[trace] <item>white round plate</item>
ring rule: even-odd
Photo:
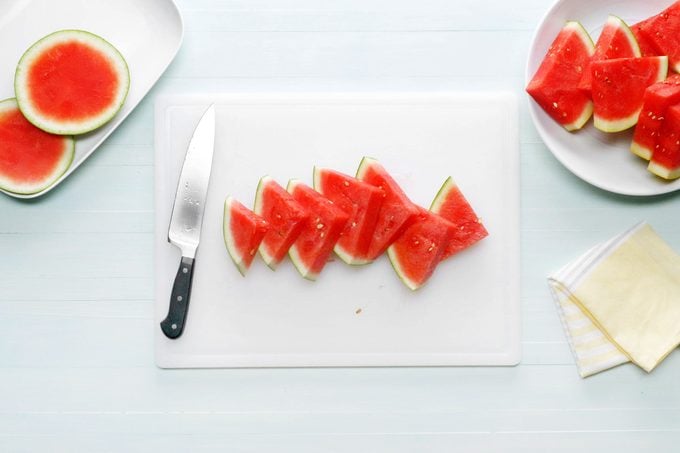
[[[534,101],[530,99],[530,115],[541,137],[556,158],[570,171],[585,181],[604,190],[625,195],[651,196],[680,190],[680,180],[666,181],[655,176],[646,169],[647,162],[631,153],[629,149],[633,129],[622,133],[608,134],[595,129],[591,120],[582,130],[570,133],[551,119]],[[558,0],[544,17],[533,38],[529,53],[526,71],[526,83],[532,78],[545,55],[548,48],[567,20],[579,20],[595,42],[608,15],[614,13],[630,25],[657,13],[669,6],[672,0]]]

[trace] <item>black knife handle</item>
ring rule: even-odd
[[[168,315],[160,324],[163,333],[170,339],[176,339],[182,334],[184,327],[189,305],[193,273],[194,261],[192,258],[182,257],[181,262],[174,281],[171,296]]]

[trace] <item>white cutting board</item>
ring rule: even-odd
[[[378,94],[225,94],[160,97],[156,100],[155,135],[155,222],[155,354],[157,366],[167,368],[204,367],[352,366],[475,365],[514,365],[520,360],[519,255],[519,163],[516,98],[508,93],[468,94],[446,93]],[[488,228],[490,236],[475,246],[442,264],[425,287],[412,293],[398,279],[385,256],[368,266],[351,267],[337,260],[329,263],[315,283],[302,279],[288,260],[274,273],[257,258],[245,279],[237,272],[224,247],[221,227],[224,197],[229,193],[251,207],[258,179],[268,173],[284,185],[293,176],[311,184],[313,165],[326,166],[352,174],[364,154],[379,159],[416,203],[428,206],[446,176],[453,176]],[[217,106],[217,128],[213,167],[187,322],[182,337],[174,341],[164,337],[158,324],[166,315],[171,286],[179,263],[179,251],[166,242],[167,229],[181,164],[193,129],[205,108],[213,101]]]

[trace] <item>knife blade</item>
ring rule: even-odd
[[[180,249],[182,256],[171,293],[168,315],[160,324],[163,333],[170,339],[175,339],[182,335],[188,311],[196,252],[199,244],[204,211],[211,170],[214,147],[215,129],[215,108],[212,104],[204,113],[194,131],[188,147],[179,180],[172,212],[168,233],[168,241]]]

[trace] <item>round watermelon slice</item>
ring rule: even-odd
[[[593,106],[589,95],[580,90],[578,86],[594,51],[594,46],[590,37],[580,23],[570,20],[562,29],[551,45],[544,59],[526,89],[529,94],[548,115],[567,130],[572,131],[581,129],[592,115]]]
[[[291,260],[301,275],[307,280],[315,280],[328,261],[334,247],[346,225],[350,216],[332,202],[311,188],[297,180],[290,180],[287,189],[292,196],[310,215],[304,224],[301,232],[294,244],[290,247],[289,254]]]
[[[368,256],[368,252],[383,201],[383,194],[381,190],[374,186],[352,177],[333,170],[314,167],[314,189],[321,193],[338,207],[348,214],[350,218],[334,248],[335,253],[346,263],[352,265],[363,265],[371,262]]]
[[[61,30],[46,36],[31,46],[20,59],[15,74],[15,91],[19,107],[28,120],[41,129],[55,134],[68,135],[82,134],[98,128],[110,120],[121,108],[127,95],[130,81],[128,67],[120,52],[103,38],[83,30]]]
[[[454,230],[447,244],[441,259],[446,259],[471,246],[488,236],[488,232],[475,212],[454,181],[450,176],[444,183],[433,201],[430,210],[439,215],[454,225]]]
[[[256,214],[229,195],[225,200],[223,222],[223,232],[225,244],[229,254],[240,273],[244,276],[251,265],[260,244],[269,228],[268,223],[261,217]]]
[[[591,58],[590,62],[609,59],[635,57],[641,57],[641,51],[634,34],[624,21],[616,16],[610,15],[595,45],[595,50]],[[586,67],[578,86],[582,90],[590,95],[592,76],[589,63]]]
[[[23,116],[18,107],[15,99],[0,100],[0,188],[9,192],[21,194],[30,194],[38,192],[52,185],[68,168],[73,160],[74,152],[74,140],[69,136],[53,135],[35,127]]]
[[[613,59],[593,62],[591,66],[592,78],[592,93],[594,105],[594,119],[595,127],[605,132],[617,132],[625,130],[635,125],[643,106],[645,92],[649,86],[666,78],[668,70],[668,58],[664,56],[653,57]]]

